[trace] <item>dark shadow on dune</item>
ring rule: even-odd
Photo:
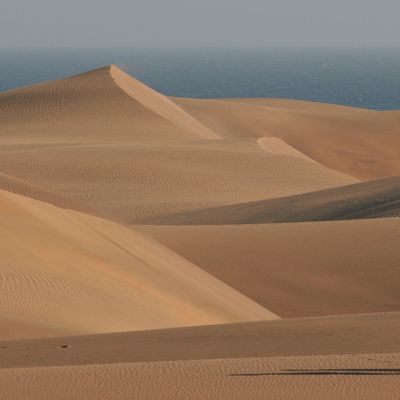
[[[328,376],[332,375],[359,376],[365,376],[396,375],[400,375],[400,369],[375,369],[327,369],[305,370],[287,370],[275,372],[265,373],[243,373],[229,374],[229,376],[246,376],[250,377],[263,376],[286,376],[290,375],[299,376]]]

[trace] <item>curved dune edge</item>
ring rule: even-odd
[[[28,337],[38,330],[28,330],[29,324],[49,327],[49,335],[57,331],[66,334],[92,333],[220,323],[249,320],[273,319],[278,317],[156,242],[130,229],[108,221],[76,212],[62,209],[28,198],[0,190],[0,211],[2,216],[0,226],[1,243],[0,278],[2,285],[0,296],[0,315],[6,315],[6,321],[19,321],[27,327],[20,337]],[[10,330],[3,326],[0,333],[8,337]]]
[[[115,65],[112,65],[108,67],[112,78],[119,88],[123,90],[128,95],[162,117],[185,129],[198,133],[200,137],[207,139],[221,139],[218,135],[204,126],[198,121],[184,111],[175,103],[165,96],[145,85],[123,71]]]
[[[282,140],[278,138],[272,137],[264,137],[257,139],[257,142],[260,147],[268,153],[271,154],[281,155],[294,157],[298,158],[321,165],[314,160],[299,151],[286,143]]]
[[[0,94],[0,143],[12,150],[11,146],[42,145],[60,144],[65,145],[139,142],[175,140],[218,139],[216,135],[182,110],[168,98],[144,85],[115,67],[108,66],[63,79],[20,88]]]
[[[245,203],[234,204],[220,207],[200,209],[185,213],[179,213],[168,215],[152,220],[143,221],[149,224],[174,225],[220,225],[280,223],[323,221],[332,221],[362,219],[400,217],[400,176],[387,178],[352,184],[339,187],[279,198]]]

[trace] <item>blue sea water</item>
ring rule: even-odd
[[[64,77],[112,63],[120,66],[128,72],[160,92],[172,96],[203,98],[246,97],[262,97],[291,98],[334,103],[381,110],[400,109],[400,49],[129,49],[125,48],[105,49],[0,49],[0,92],[31,84]]]

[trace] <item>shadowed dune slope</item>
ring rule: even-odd
[[[181,255],[259,303],[282,317],[300,317],[324,315],[362,313],[400,310],[399,273],[400,267],[400,249],[398,243],[400,231],[400,218],[284,224],[193,226],[154,226],[140,227],[141,230],[151,235]]]
[[[197,210],[190,212],[161,217],[154,220],[155,224],[174,225],[217,225],[240,224],[251,224],[295,222],[360,219],[390,217],[400,217],[400,176],[378,179],[346,186],[292,196],[255,202],[236,204],[221,207]],[[151,223],[152,219],[148,219],[145,223]]]
[[[0,94],[0,144],[13,143],[95,143],[145,141],[171,139],[216,138],[214,134],[188,115],[169,99],[147,87],[114,66],[102,68],[69,78],[28,87]]]
[[[127,400],[132,398],[169,400],[184,399],[264,399],[267,392],[269,399],[315,399],[330,398],[345,400],[384,398],[390,400],[397,398],[400,387],[399,373],[400,365],[399,346],[396,334],[399,328],[398,312],[375,315],[288,320],[165,330],[28,341],[1,342],[0,377],[2,384],[2,395],[5,400],[29,398],[33,400],[54,399],[105,399]]]
[[[10,176],[30,183],[43,190],[69,199],[114,218],[131,223],[150,217],[198,209],[284,196],[354,183],[354,179],[291,153],[291,147],[281,142],[278,150],[275,141],[269,152],[265,143],[262,148],[256,141],[208,141],[170,141],[167,145],[159,142],[134,144],[26,146],[0,146],[0,170]],[[52,201],[45,195],[41,200]]]
[[[293,356],[400,352],[400,345],[397,334],[400,327],[400,312],[371,314],[250,322],[156,330],[67,337],[0,342],[1,353],[0,368],[16,368],[116,363],[231,358]]]
[[[228,100],[174,99],[176,103],[205,125],[224,138],[262,137],[269,136],[280,138],[301,152],[320,163],[334,169],[361,179],[371,179],[400,174],[400,112],[380,112],[326,104],[288,100],[250,99]]]
[[[0,303],[0,338],[16,337],[13,327],[17,327],[21,337],[30,337],[48,330],[48,334],[79,334],[206,324],[275,318],[273,314],[157,243],[126,227],[97,218],[71,211],[63,210],[41,202],[6,192],[0,190],[0,231],[1,241],[0,280],[1,284]]]

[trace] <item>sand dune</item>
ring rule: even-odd
[[[162,140],[175,138],[184,139],[215,137],[213,133],[192,118],[167,98],[128,76],[116,67],[112,66],[103,68],[70,78],[15,90],[0,95],[0,119],[1,123],[0,144],[16,143],[22,145],[44,143],[96,143]]]
[[[0,333],[2,337],[14,337],[16,333],[6,326],[8,321],[33,326],[32,333],[29,329],[19,332],[24,337],[35,335],[37,325],[43,332],[47,327],[50,333],[56,331],[64,334],[90,333],[203,324],[256,319],[275,318],[269,312],[155,242],[122,226],[82,214],[57,208],[31,199],[0,191],[1,226],[1,244],[0,276],[2,289],[0,295],[2,326]]]
[[[136,222],[144,218],[185,211],[300,193],[353,183],[354,179],[298,157],[267,152],[254,141],[207,141],[192,142],[169,142],[167,146],[159,143],[91,145],[30,146],[24,149],[1,149],[0,170],[9,175],[23,180],[54,194],[69,198],[86,206],[101,211],[107,216],[111,216],[130,223]],[[45,195],[41,200],[50,201]]]
[[[345,220],[375,218],[392,217],[400,217],[400,177],[381,178],[383,179],[364,182],[346,186],[292,196],[255,202],[235,204],[221,207],[197,210],[186,213],[180,213],[154,219],[154,223],[168,225],[211,225],[254,224],[338,220]],[[152,223],[153,219],[148,219],[145,223]]]
[[[258,139],[224,140],[201,124],[166,97],[143,85],[117,68],[112,66],[70,78],[0,94],[0,171],[15,180],[33,186],[32,194],[24,190],[22,194],[57,205],[131,223],[167,214],[296,194],[354,183],[356,179],[322,166],[279,139],[264,138]],[[69,199],[71,203],[60,202],[60,198]]]
[[[3,394],[8,398],[21,399],[29,393],[29,399],[66,398],[126,399],[130,398],[157,399],[179,399],[264,398],[267,392],[270,399],[319,399],[323,398],[348,399],[395,399],[400,388],[400,381],[397,374],[400,366],[399,346],[396,334],[399,327],[399,313],[373,315],[306,319],[270,322],[260,322],[165,330],[28,341],[0,342],[2,356],[0,374]],[[379,348],[379,354],[371,353]]]
[[[305,399],[397,399],[400,388],[400,350],[397,335],[400,326],[399,249],[400,218],[390,218],[399,214],[400,152],[400,113],[369,111],[347,107],[289,100],[259,99],[213,100],[171,99],[147,87],[113,65],[59,81],[45,83],[0,94],[0,398],[5,400],[88,399]]]
[[[400,174],[399,156],[400,152],[400,112],[379,112],[332,105],[324,105],[317,103],[263,99],[221,100],[175,99],[175,102],[223,138],[263,137],[268,136],[280,138],[301,152],[325,166],[361,179],[370,179]]]
[[[241,292],[282,317],[296,317],[400,310],[399,274],[400,254],[398,239],[400,232],[400,218],[385,219],[285,224],[224,225],[208,226],[157,226],[139,227],[145,232],[151,235],[175,251]]]

